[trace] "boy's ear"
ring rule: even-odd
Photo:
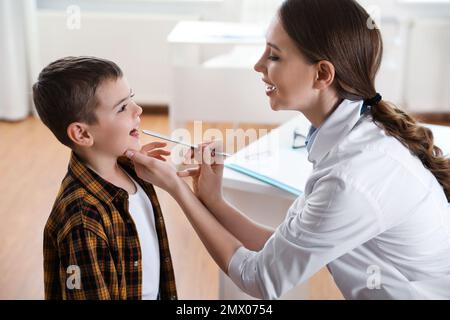
[[[87,124],[76,122],[70,124],[67,128],[67,134],[69,138],[75,145],[83,147],[90,147],[94,144],[94,140],[93,135],[89,132]]]
[[[316,69],[316,78],[314,82],[314,88],[317,89],[324,89],[332,85],[334,81],[335,75],[335,70],[334,66],[331,62],[324,60],[317,62]]]

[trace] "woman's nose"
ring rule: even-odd
[[[262,60],[264,59],[261,57],[254,66],[254,70],[257,72],[264,73],[265,68]]]
[[[261,69],[260,61],[258,61],[254,66],[254,70],[257,72],[262,72]]]

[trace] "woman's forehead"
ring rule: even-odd
[[[286,49],[290,49],[291,47],[295,47],[295,45],[287,33],[284,29],[279,17],[277,15],[272,21],[269,26],[266,35],[266,42],[274,45],[283,51]]]

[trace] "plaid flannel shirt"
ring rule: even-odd
[[[73,152],[67,174],[64,179],[44,231],[44,278],[46,299],[142,299],[142,267],[141,250],[137,230],[128,209],[128,193],[103,179],[83,164]],[[150,199],[153,207],[160,251],[160,299],[177,299],[174,274],[164,222],[159,203],[153,186],[137,177],[132,162],[122,156],[118,161],[119,165],[139,183]]]

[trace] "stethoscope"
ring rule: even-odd
[[[293,138],[292,149],[299,149],[306,148],[306,141],[307,137],[302,133],[301,134],[300,129],[295,129],[293,133]]]

